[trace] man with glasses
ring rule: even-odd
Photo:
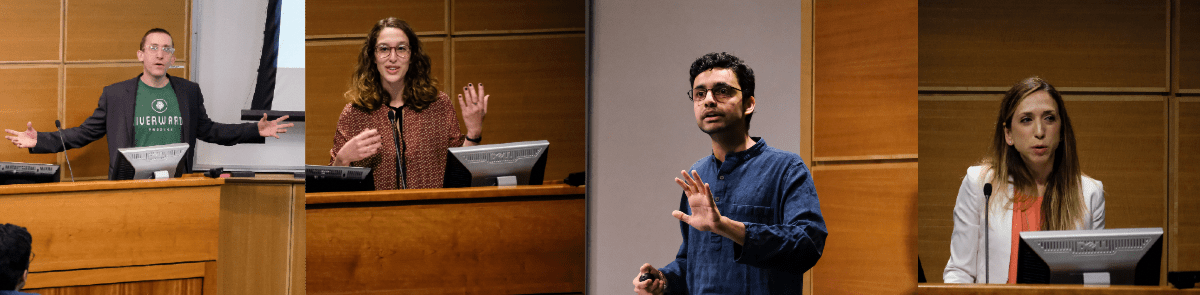
[[[109,178],[114,180],[119,159],[118,148],[151,146],[185,142],[190,145],[182,165],[186,171],[191,171],[196,139],[224,145],[232,145],[240,143],[265,143],[265,137],[279,138],[278,133],[285,133],[293,124],[279,124],[286,116],[268,122],[266,113],[258,123],[224,124],[211,121],[206,113],[201,92],[197,83],[168,75],[167,71],[175,61],[173,41],[169,32],[160,28],[148,30],[144,35],[136,57],[143,63],[143,72],[137,77],[105,87],[93,115],[85,120],[82,125],[57,132],[36,132],[29,122],[25,131],[5,130],[11,135],[5,137],[21,148],[29,148],[30,153],[53,153],[84,146],[107,135],[110,161],[109,168]]]
[[[5,224],[0,224],[0,295],[7,295],[30,294],[19,292],[24,286],[28,275],[28,270],[33,257],[31,249],[32,241],[30,233],[23,227],[7,223]]]
[[[690,70],[692,89],[687,92],[698,127],[712,139],[712,155],[701,159],[674,181],[684,190],[680,208],[671,214],[680,221],[683,240],[675,260],[659,270],[646,263],[632,282],[637,294],[801,294],[803,273],[812,267],[820,258],[827,234],[812,179],[806,166],[798,155],[768,146],[763,138],[749,136],[748,127],[756,105],[753,71],[738,58],[726,53],[710,53],[696,60]]]

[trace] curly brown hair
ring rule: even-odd
[[[344,95],[354,107],[366,112],[377,110],[390,101],[391,95],[383,88],[381,76],[377,69],[376,64],[375,48],[379,35],[383,28],[396,28],[402,30],[408,39],[410,48],[409,67],[403,78],[405,87],[402,94],[402,98],[406,105],[417,111],[421,111],[438,99],[438,91],[436,87],[436,79],[430,76],[431,63],[414,31],[409,24],[394,17],[389,17],[379,21],[374,25],[362,47],[358,58],[358,62],[348,90]]]

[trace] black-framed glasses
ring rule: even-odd
[[[160,51],[168,54],[172,54],[175,52],[175,48],[167,46],[160,47],[157,45],[151,45],[147,47],[146,47],[145,51],[150,52],[156,51]]]
[[[719,102],[723,102],[734,96],[740,89],[727,85],[717,85],[710,89],[699,87],[692,89],[687,92],[689,99],[695,103],[701,102],[706,99],[707,95],[711,92],[715,101]]]
[[[400,59],[404,59],[408,58],[410,54],[410,50],[408,45],[403,45],[392,47],[385,45],[381,44],[376,47],[375,53],[381,58],[389,57],[393,54],[396,54]]]

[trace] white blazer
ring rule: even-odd
[[[944,270],[943,277],[945,283],[984,283],[985,262],[981,245],[984,241],[984,235],[980,225],[984,223],[983,209],[985,205],[983,186],[991,176],[992,170],[984,171],[982,166],[972,166],[968,170],[960,187],[953,213],[954,225],[950,248],[952,252]],[[1005,284],[1008,278],[1012,239],[1011,234],[1013,210],[1010,206],[1002,212],[993,209],[988,225],[990,284]],[[1102,182],[1082,175],[1081,183],[1087,214],[1079,229],[1103,229],[1105,225],[1105,202]],[[1007,189],[1007,196],[1013,196],[1013,189],[1010,185]],[[998,196],[997,190],[993,190],[992,198]]]

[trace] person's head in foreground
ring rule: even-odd
[[[11,290],[19,290],[24,287],[28,272],[29,266],[32,259],[31,254],[31,245],[32,241],[30,233],[23,227],[11,224],[4,224],[0,226],[0,290],[8,291]]]

